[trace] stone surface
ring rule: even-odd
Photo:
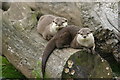
[[[78,26],[82,27],[82,23],[81,12],[80,7],[81,7],[80,3],[75,3],[67,2],[69,3],[61,2],[57,3],[59,2],[53,2],[49,3],[51,2],[47,3],[41,2],[39,3],[31,3],[27,4],[31,7],[32,10],[38,11],[39,15],[44,14],[51,14],[64,17],[68,19],[69,20],[69,24],[74,24]]]

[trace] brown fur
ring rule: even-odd
[[[48,43],[44,51],[42,59],[42,67],[43,79],[44,77],[45,70],[46,64],[46,63],[50,55],[53,51],[55,48],[61,49],[62,48],[66,47],[67,45],[67,48],[69,44],[71,46],[69,47],[76,48],[82,48],[83,46],[78,43],[77,38],[78,35],[81,31],[82,33],[82,31],[80,30],[84,29],[85,33],[84,31],[84,35],[88,30],[85,29],[84,28],[81,29],[80,28],[73,25],[69,25],[69,26],[64,28],[57,33]],[[94,47],[94,45],[90,46],[93,47]],[[88,35],[87,33],[86,35]],[[89,47],[88,45],[87,47]]]
[[[92,32],[89,28],[84,28],[80,29],[71,43],[71,47],[76,48],[86,47],[90,48],[95,46],[94,43],[94,38]],[[77,38],[78,36],[79,35],[80,35],[79,39],[82,40],[78,42]],[[90,44],[86,46],[87,45],[83,44],[84,41],[86,44]]]
[[[59,28],[54,30],[57,30],[55,32],[51,32],[51,27],[53,22],[54,23],[57,25],[61,25],[60,26],[64,24],[62,23],[67,21],[67,19],[66,18],[54,16],[52,15],[45,15],[41,16],[38,22],[37,28],[37,32],[41,34],[42,35],[44,39],[49,40],[54,36],[59,29]],[[60,28],[62,28],[61,26]]]
[[[71,42],[76,35],[79,30],[79,27],[73,26],[75,25],[71,25],[69,26],[64,28],[57,33],[48,43],[44,51],[42,58],[42,71],[43,77],[44,79],[45,67],[46,67],[46,63],[50,55],[53,51],[55,48],[61,49],[62,48],[66,47],[66,45],[70,45]]]

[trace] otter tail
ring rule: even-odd
[[[50,55],[56,47],[54,39],[52,38],[47,45],[43,53],[42,60],[42,71],[43,77],[44,79],[45,71],[46,63]]]

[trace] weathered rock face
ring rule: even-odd
[[[108,30],[110,29],[103,29],[102,27],[98,29],[95,33],[95,40],[97,41],[96,44],[96,50],[100,55],[100,56],[106,60],[107,60],[107,61],[111,67],[113,71],[114,72],[120,74],[119,71],[120,73],[120,67],[119,69],[120,65],[120,61],[119,56],[120,52],[119,47],[120,49],[120,43],[116,36],[113,32],[113,31]]]
[[[11,5],[9,9],[7,10],[9,11],[5,11],[4,14],[4,16],[5,14],[7,18],[11,21],[20,20],[26,18],[29,13],[30,15],[31,9],[26,5],[25,4],[25,3],[20,2],[22,3],[13,2],[15,3],[11,3]]]
[[[27,4],[30,6],[32,10],[38,11],[39,14],[51,14],[61,16],[67,18],[69,20],[69,24],[76,24],[78,26],[82,27],[82,22],[81,11],[81,7],[80,3],[72,3],[68,2],[68,3],[63,2],[59,3],[61,2],[46,3],[42,2],[44,3],[40,2],[41,3],[33,3],[35,4],[31,3]]]
[[[96,5],[100,4],[98,3],[24,3],[20,2],[22,3],[11,3],[11,4],[10,8],[6,11],[3,12],[3,19],[2,24],[3,22],[3,29],[2,27],[3,32],[2,36],[4,37],[2,38],[3,44],[3,53],[13,65],[23,73],[26,77],[31,78],[36,77],[40,77],[42,76],[41,71],[41,61],[42,53],[47,43],[36,31],[36,29],[37,21],[40,15],[47,14],[52,14],[54,15],[66,17],[70,22],[69,21],[70,24],[79,25],[80,27],[87,26],[91,28],[91,29],[95,31],[96,30],[95,27],[104,26],[106,26],[106,25],[103,26],[103,21],[101,23],[100,17],[98,17],[97,12],[94,10],[95,6],[98,8]],[[54,51],[54,52],[50,57],[47,63],[46,71],[47,77],[61,78],[62,72],[63,69],[66,62],[72,54],[76,53],[80,50],[71,49],[67,49],[59,50],[58,49]],[[97,38],[96,43],[98,43],[96,47],[96,49],[99,49],[99,53],[101,51],[109,50],[108,49],[109,47],[104,47],[107,48],[107,49],[101,49],[100,50],[101,46],[103,46],[103,48],[106,43],[105,44],[106,40],[108,42],[106,37],[98,31],[100,33],[97,33],[95,37]],[[98,45],[101,44],[99,41],[100,38],[104,38],[105,42],[101,43],[104,44],[100,46]],[[110,40],[111,40],[115,43],[114,45],[116,48],[116,44],[119,42],[114,42],[112,36]],[[104,70],[106,66],[110,67],[106,61],[103,71]],[[98,36],[98,37],[96,36],[100,34],[105,37]],[[81,26],[82,21],[84,22],[83,26]],[[118,44],[117,49],[119,49],[119,45]],[[81,14],[83,18],[82,20],[81,18]],[[111,44],[106,45],[109,46],[113,44]],[[92,65],[93,65],[93,63],[89,63]],[[99,73],[95,73],[98,75],[99,75]],[[93,60],[90,57],[91,61]],[[96,70],[98,69],[100,68],[96,68]],[[102,9],[97,9],[99,10],[101,10]],[[101,4],[103,5],[104,4],[100,3]],[[111,49],[110,51],[114,49]],[[111,73],[110,77],[112,75]],[[118,58],[117,56],[116,59]]]
[[[113,31],[112,31],[108,29],[103,29],[101,26],[95,34],[95,38],[97,42],[96,43],[97,50],[100,54],[102,56],[105,58],[107,58],[109,54],[109,57],[110,55],[115,57],[119,64],[120,62],[120,60],[117,55],[119,55],[120,53],[119,46],[120,48],[120,42],[117,38]],[[110,59],[112,58],[108,58]]]
[[[82,9],[83,21],[83,25],[86,26],[90,27],[92,30],[96,31],[97,29],[100,30],[98,33],[100,34],[95,34],[95,37],[99,38],[95,41],[98,42],[100,42],[100,43],[97,43],[100,45],[101,43],[101,47],[103,47],[104,50],[105,48],[107,52],[110,51],[111,51],[117,61],[119,62],[120,56],[119,57],[120,51],[119,52],[120,40],[120,33],[118,25],[118,4],[117,2],[111,3],[103,3],[101,2],[97,3],[84,3],[83,2],[82,7],[81,11]],[[100,40],[103,39],[104,45],[102,45],[102,44]],[[109,29],[108,32],[105,29]],[[97,28],[102,27],[101,29],[99,29]],[[119,49],[117,50],[112,50],[114,49]],[[103,28],[104,28],[103,31],[102,28]],[[113,36],[114,34],[114,38]]]

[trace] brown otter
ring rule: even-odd
[[[57,33],[48,43],[44,51],[42,58],[42,71],[43,77],[44,79],[45,67],[46,67],[46,63],[51,53],[52,53],[55,48],[61,49],[62,48],[66,47],[68,45],[73,48],[81,48],[82,46],[90,48],[92,47],[94,49],[95,47],[93,34],[92,34],[90,29],[88,28],[84,28],[80,29],[80,28],[73,25],[69,25],[69,26],[64,28]]]
[[[38,22],[37,29],[38,33],[40,33],[43,37],[44,39],[49,40],[61,29],[67,26],[67,19],[62,17],[59,17],[51,15],[44,15],[42,16],[41,16]]]
[[[82,48],[80,47],[92,48],[92,53],[94,53],[95,46],[94,37],[91,30],[88,28],[83,28],[79,30],[77,34],[73,40],[70,45],[72,48]]]

